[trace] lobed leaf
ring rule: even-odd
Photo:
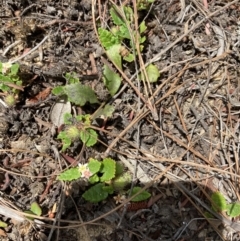
[[[88,147],[92,146],[96,144],[98,139],[98,136],[95,130],[91,129],[83,129],[85,130],[80,131],[80,138],[84,144]]]
[[[113,159],[109,158],[105,158],[102,163],[102,166],[100,172],[104,174],[100,177],[100,181],[102,182],[105,182],[110,180],[114,178],[116,174],[116,163]]]
[[[99,38],[101,43],[104,48],[108,49],[114,45],[120,44],[121,42],[118,36],[115,35],[109,31],[105,29],[101,28],[98,29]]]
[[[110,12],[111,18],[114,24],[117,25],[124,25],[125,23],[121,16],[120,16],[114,8],[115,7],[111,7]]]
[[[90,158],[88,163],[88,167],[92,174],[93,174],[97,173],[100,169],[102,164],[98,160],[91,158]]]

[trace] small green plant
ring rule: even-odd
[[[54,88],[53,87],[52,93],[59,96],[67,96],[68,100],[69,101],[76,104],[77,105],[83,106],[88,102],[91,104],[99,103],[95,93],[89,86],[83,85],[79,82],[79,78],[76,75],[76,73],[67,73],[65,77],[67,81],[67,85],[63,86],[58,86]]]
[[[155,0],[138,0],[137,3],[137,9],[140,10],[147,10],[150,6]]]
[[[90,158],[89,162],[86,164],[79,164],[79,166],[71,168],[65,171],[58,176],[58,180],[69,181],[75,180],[80,178],[84,178],[88,180],[90,186],[89,189],[84,192],[82,196],[87,201],[92,203],[96,203],[106,199],[110,195],[116,192],[122,193],[124,189],[131,181],[131,176],[129,172],[124,172],[124,168],[121,164],[110,158],[106,158],[101,161],[94,159]],[[151,196],[147,191],[143,191],[143,192],[136,196],[132,201],[142,201],[147,199]],[[132,195],[136,194],[141,188],[136,186],[133,190]]]
[[[240,216],[240,203],[238,202],[236,202],[228,204],[227,203],[224,196],[219,192],[214,192],[211,197],[212,205],[212,209],[216,212],[226,212],[228,216],[233,217],[235,217]]]
[[[22,85],[22,81],[19,77],[18,75],[19,69],[19,64],[4,63],[0,62],[0,90],[2,90],[6,95],[5,100],[7,105],[10,106],[14,105],[16,103],[16,99],[20,89],[21,89]]]
[[[135,31],[129,28],[134,25],[134,16],[132,8],[127,6],[120,8],[114,6],[110,10],[110,14],[113,25],[111,29],[109,30],[102,28],[98,29],[99,38],[102,45],[106,50],[107,55],[112,62],[122,70],[122,60],[129,62],[135,61],[135,56],[137,52],[135,47],[134,38],[138,35],[140,47],[140,51],[142,51],[144,47],[144,42],[146,41],[146,37],[144,34],[147,28],[144,20],[139,25],[139,30]],[[114,95],[118,90],[121,84],[121,77],[112,69],[108,65],[104,65],[103,75],[103,79],[104,83],[111,95]],[[150,82],[156,82],[160,74],[156,66],[151,63],[146,69]],[[146,1],[138,1],[138,10],[145,10],[150,4],[154,0],[150,0]]]
[[[33,202],[31,205],[30,210],[25,211],[25,213],[31,214],[34,215],[41,216],[42,212],[42,210],[38,203],[37,202]],[[28,217],[29,219],[33,219],[32,217]]]
[[[95,145],[97,141],[98,136],[96,131],[91,128],[91,116],[89,115],[78,115],[74,118],[70,113],[66,113],[64,116],[64,120],[65,126],[64,130],[59,133],[57,137],[59,139],[61,139],[63,144],[62,149],[63,153],[68,147],[70,147],[72,143],[73,142],[78,139],[79,139],[88,147]]]

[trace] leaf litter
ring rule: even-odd
[[[137,82],[145,77],[139,70],[144,67],[138,61],[138,56],[132,53],[130,37],[125,20],[129,21],[134,31],[135,21],[131,22],[134,12],[134,6],[129,4],[125,10],[127,18],[119,17],[119,8],[106,8],[105,15],[96,9],[104,8],[104,3],[98,2],[99,6],[94,6],[96,18],[102,20],[102,32],[108,41],[106,48],[115,44],[121,44],[123,48],[115,47],[102,52],[94,30],[90,1],[64,3],[59,8],[58,3],[53,1],[42,1],[38,5],[25,2],[3,1],[0,57],[2,62],[18,60],[20,75],[23,85],[17,88],[18,96],[15,106],[7,107],[4,102],[5,92],[1,91],[1,136],[0,140],[2,164],[1,188],[9,181],[6,189],[1,192],[0,208],[11,208],[11,213],[1,212],[1,221],[8,226],[0,228],[1,240],[16,240],[24,233],[24,240],[33,240],[37,236],[39,240],[193,240],[238,240],[239,224],[238,205],[227,212],[235,218],[215,212],[211,208],[211,195],[217,191],[224,197],[227,207],[239,201],[238,169],[239,155],[239,82],[237,78],[239,74],[239,1],[186,1],[149,1],[152,5],[148,10],[142,1],[137,2],[143,10],[139,11],[139,39],[142,58],[147,63],[146,70],[150,83],[145,80]],[[133,207],[124,212],[124,208],[108,214],[117,206],[110,194],[104,202],[93,204],[83,201],[82,196],[87,187],[85,181],[75,180],[70,184],[62,184],[55,178],[63,169],[67,169],[73,163],[85,163],[90,159],[103,157],[108,147],[111,158],[124,162],[126,170],[131,172],[134,184],[147,185],[154,201],[137,205],[130,203]],[[95,146],[89,148],[83,145],[80,140],[76,140],[66,153],[61,154],[61,142],[56,138],[64,124],[63,117],[65,113],[84,114],[92,115],[94,126],[98,132],[100,142]],[[18,213],[30,210],[33,204],[42,209],[36,213],[45,217],[55,208],[54,215],[58,218],[71,221],[62,224],[68,229],[72,223],[92,222],[97,217],[104,216],[94,224],[67,232],[62,231],[56,227],[45,227],[53,222],[42,218],[41,224],[34,220],[31,226],[24,222],[19,226],[14,224],[13,218],[22,220]],[[75,72],[80,83],[70,83],[66,90],[70,102],[60,102],[58,97],[49,92],[50,87],[67,86],[65,74]],[[140,93],[124,82],[124,76],[115,69],[111,60],[119,67]],[[93,67],[89,56],[97,51],[94,66],[99,72],[88,75]],[[159,121],[153,120],[148,107],[154,104]],[[112,32],[116,31],[116,26],[120,28],[116,39],[107,31],[112,27]],[[211,212],[215,220],[206,219],[205,211]],[[10,83],[5,86],[8,90],[18,86]],[[105,124],[99,126],[99,120],[103,117]],[[107,57],[108,65],[102,60]],[[133,31],[133,39],[138,35]],[[43,39],[42,44],[33,50]],[[9,180],[4,177],[7,172]],[[71,160],[70,164],[64,156]]]

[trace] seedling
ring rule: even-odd
[[[96,131],[95,130],[91,128],[91,116],[89,115],[78,115],[74,118],[70,113],[66,113],[64,116],[64,120],[65,126],[64,130],[59,133],[57,138],[62,140],[63,145],[62,148],[63,153],[67,148],[71,146],[72,142],[73,142],[80,139],[87,147],[90,147],[96,144],[98,136]]]
[[[212,209],[217,212],[226,212],[228,216],[232,217],[233,218],[239,216],[240,216],[240,203],[238,202],[236,202],[228,204],[227,203],[224,196],[219,192],[214,192],[211,197],[212,205]]]
[[[8,106],[11,106],[15,104],[16,100],[18,94],[20,89],[22,89],[22,82],[19,77],[18,75],[19,69],[19,64],[2,63],[0,61],[0,90],[2,90],[5,94],[6,95],[5,100]]]
[[[122,192],[127,185],[131,183],[131,177],[130,173],[124,171],[123,166],[114,160],[110,158],[106,158],[101,161],[94,159],[90,158],[89,162],[86,164],[81,164],[77,167],[71,168],[60,174],[58,178],[60,180],[66,181],[70,181],[75,180],[80,178],[84,178],[88,181],[90,186],[88,190],[83,193],[83,198],[89,202],[96,203],[106,199],[110,195],[111,195],[115,192],[121,193],[122,198]],[[151,195],[147,191],[143,191],[143,192],[135,197],[132,201],[136,202],[141,201],[148,199]],[[131,195],[136,194],[141,188],[139,187],[135,187]]]
[[[38,203],[37,202],[33,202],[31,205],[30,210],[25,211],[25,213],[26,213],[34,215],[41,216],[42,212],[42,210]],[[30,217],[26,216],[30,219],[34,219],[31,217]]]
[[[110,10],[110,14],[113,25],[110,30],[105,29],[101,28],[98,29],[99,38],[102,45],[106,50],[106,52],[109,58],[116,66],[122,70],[122,60],[127,62],[131,62],[135,60],[136,52],[135,42],[134,38],[138,36],[140,47],[141,52],[144,47],[144,42],[146,41],[146,37],[144,34],[147,28],[145,21],[141,22],[137,31],[130,29],[130,26],[134,26],[134,16],[132,8],[127,6],[121,7],[123,8],[113,7]],[[111,95],[114,95],[118,90],[121,84],[121,77],[112,69],[108,65],[104,65],[103,78],[104,83]],[[152,64],[146,68],[146,69],[150,82],[156,82],[160,74],[156,66]],[[153,0],[145,1],[138,1],[138,10],[145,10]]]

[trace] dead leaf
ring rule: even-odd
[[[65,102],[63,99],[62,102],[55,103],[51,111],[50,118],[53,124],[58,127],[64,124],[64,117],[65,113],[70,113],[71,111],[71,106],[70,102]]]
[[[7,236],[4,230],[0,229],[0,236],[6,237]]]

